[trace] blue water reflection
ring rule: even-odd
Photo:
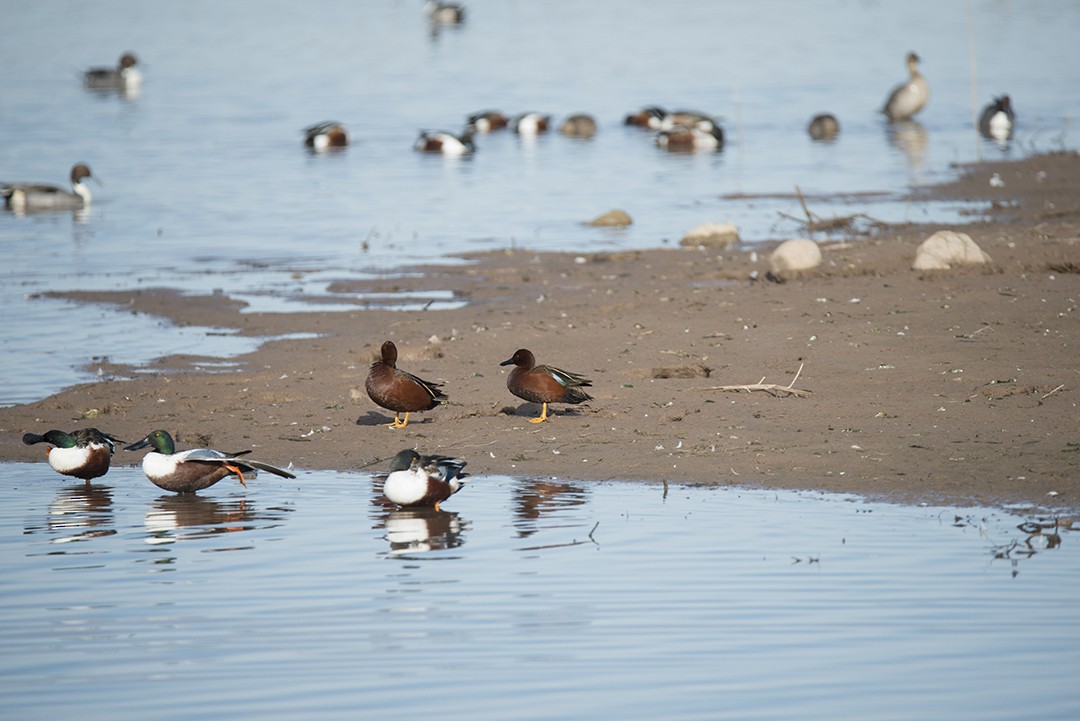
[[[1073,602],[1080,587],[1080,547],[1067,517],[1035,511],[897,506],[842,496],[715,487],[477,477],[440,512],[393,510],[377,495],[378,481],[365,473],[302,472],[295,482],[262,475],[243,487],[221,483],[198,497],[163,496],[133,467],[114,467],[101,484],[83,485],[60,478],[43,463],[0,465],[0,563],[0,689],[10,718],[196,719],[209,717],[320,718],[647,718],[1074,718],[1080,708],[1071,680],[1080,659],[1080,621]]]

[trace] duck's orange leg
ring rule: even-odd
[[[406,411],[404,421],[401,420],[398,413],[395,413],[395,417],[393,422],[385,425],[388,427],[393,428],[403,428],[407,426],[408,420],[409,412]]]
[[[237,475],[240,482],[246,488],[246,482],[241,469],[237,466],[227,464],[223,464],[225,468],[229,470],[233,473]]]
[[[539,423],[543,422],[547,420],[547,403],[545,402],[542,406],[542,412],[540,416],[536,418],[529,419],[529,422],[534,423]]]

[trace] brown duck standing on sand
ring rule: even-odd
[[[372,364],[365,385],[369,397],[378,405],[395,412],[394,422],[385,425],[394,428],[403,428],[407,426],[410,412],[434,409],[447,397],[438,389],[442,385],[421,379],[396,367],[398,353],[395,344],[391,341],[385,341],[381,347],[381,359]],[[403,421],[398,418],[403,411],[405,416]]]
[[[578,404],[592,399],[581,387],[591,385],[591,381],[577,374],[565,371],[552,366],[536,365],[534,354],[526,349],[518,349],[511,358],[501,363],[501,366],[516,365],[507,378],[507,387],[514,395],[532,403],[542,403],[542,412],[539,417],[530,419],[531,423],[539,423],[547,420],[547,404],[556,402]]]

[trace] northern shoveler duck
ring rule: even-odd
[[[914,52],[910,52],[907,57],[907,65],[910,77],[908,81],[898,86],[892,91],[881,112],[885,114],[890,122],[909,119],[923,109],[929,98],[929,87],[926,80],[919,71],[920,57]]]
[[[591,115],[585,114],[573,114],[564,119],[559,128],[560,133],[569,137],[590,138],[596,134],[598,127],[596,120]]]
[[[818,114],[811,119],[807,129],[810,136],[813,140],[820,141],[826,141],[835,139],[839,132],[840,128],[838,119],[833,114]]]
[[[132,52],[126,52],[120,58],[116,68],[91,68],[84,73],[84,86],[92,89],[109,90],[136,91],[141,84],[142,74],[137,67],[137,58]]]
[[[660,131],[655,138],[658,146],[670,151],[717,150],[722,149],[724,142],[723,130],[717,125],[700,126],[696,125],[676,126],[670,129]]]
[[[467,124],[472,127],[478,132],[483,133],[487,133],[508,127],[510,120],[507,116],[498,111],[490,110],[477,113],[472,115],[467,118]]]
[[[634,113],[628,114],[624,120],[624,125],[652,129],[659,129],[661,121],[668,113],[663,109],[656,106],[647,106]]]
[[[440,390],[441,384],[424,380],[396,367],[398,352],[393,341],[387,341],[382,344],[380,351],[380,359],[372,364],[367,377],[365,387],[370,399],[380,406],[395,412],[394,421],[386,426],[394,428],[403,428],[407,426],[410,412],[432,410],[447,398]],[[403,421],[398,418],[403,411],[405,416]]]
[[[513,122],[513,128],[516,133],[523,135],[535,135],[549,131],[551,120],[551,116],[535,112],[526,112],[516,117]]]
[[[421,455],[413,449],[404,449],[396,454],[391,461],[389,468],[389,473],[409,469],[414,461],[419,459],[423,466],[434,464],[438,466],[440,471],[447,481],[457,478],[464,478],[470,475],[462,470],[468,463],[461,459],[440,455]]]
[[[470,125],[460,137],[446,131],[421,131],[420,135],[414,145],[414,150],[430,153],[439,153],[456,156],[466,155],[475,152],[475,146],[473,140],[474,130]]]
[[[465,10],[463,6],[453,3],[443,2],[440,0],[428,0],[425,5],[425,11],[431,21],[435,23],[444,24],[457,24],[463,22],[465,18]]]
[[[983,109],[979,121],[979,131],[984,137],[1003,142],[1011,137],[1015,120],[1015,114],[1008,94],[993,98],[993,102],[989,104]]]
[[[656,128],[660,130],[672,130],[679,127],[694,127],[707,132],[719,124],[714,116],[699,111],[685,110],[677,110],[665,114],[660,120]]]
[[[4,199],[5,208],[18,213],[42,210],[76,210],[89,206],[92,199],[91,193],[84,180],[93,177],[90,169],[86,164],[80,163],[73,166],[70,174],[71,192],[55,185],[24,183],[12,183],[0,185],[0,194]]]
[[[461,459],[438,455],[422,456],[412,449],[405,449],[397,454],[391,462],[390,470],[383,487],[383,492],[387,499],[400,506],[432,506],[438,510],[440,504],[462,488],[468,475],[462,471],[468,463]]]
[[[70,433],[54,429],[42,435],[27,433],[22,438],[24,444],[31,445],[45,442],[53,445],[47,452],[49,465],[60,474],[82,479],[86,482],[106,474],[110,467],[111,458],[115,450],[115,444],[124,442],[95,428],[85,428]]]
[[[547,407],[549,403],[561,403],[578,404],[592,399],[581,387],[591,386],[591,381],[577,374],[546,365],[536,365],[534,354],[526,349],[518,349],[511,358],[501,363],[500,366],[515,365],[507,379],[507,388],[514,395],[527,401],[542,404],[542,412],[539,417],[530,419],[531,423],[539,423],[547,420]]]
[[[140,441],[125,447],[126,451],[135,451],[149,446],[155,449],[143,457],[142,464],[143,472],[153,484],[165,490],[178,493],[192,493],[209,487],[226,477],[235,475],[242,485],[247,485],[243,473],[261,470],[286,478],[297,478],[293,473],[263,462],[239,457],[251,453],[250,449],[233,453],[227,453],[209,449],[193,449],[176,453],[174,440],[166,430],[155,430]]]
[[[348,131],[343,124],[331,121],[311,125],[303,130],[305,136],[304,145],[317,152],[319,152],[332,148],[346,147],[349,143]]]

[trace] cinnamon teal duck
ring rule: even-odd
[[[166,430],[155,430],[140,441],[125,447],[128,452],[148,447],[155,449],[146,454],[142,461],[143,472],[153,484],[165,490],[182,494],[191,493],[210,487],[228,476],[236,476],[242,485],[246,485],[245,472],[253,473],[262,470],[289,479],[297,477],[290,472],[264,462],[240,457],[252,453],[250,449],[233,453],[226,453],[211,449],[193,449],[176,453],[174,440]]]
[[[542,404],[542,412],[539,417],[529,419],[533,424],[547,421],[547,407],[549,403],[561,403],[578,404],[593,399],[581,388],[591,386],[591,381],[579,375],[551,366],[536,364],[534,354],[526,349],[518,349],[511,358],[501,363],[502,366],[511,365],[515,366],[507,378],[507,388],[514,395],[527,401]]]
[[[432,410],[447,398],[440,390],[441,384],[424,380],[396,367],[398,352],[395,344],[391,341],[387,341],[382,344],[380,351],[380,359],[371,365],[366,381],[365,388],[370,398],[379,406],[395,412],[394,421],[386,426],[394,428],[403,428],[407,426],[410,412]],[[403,422],[398,416],[403,411],[405,415]]]
[[[919,67],[920,57],[914,52],[910,52],[907,57],[907,65],[909,73],[909,79],[904,83],[896,87],[891,93],[881,110],[891,122],[909,119],[922,110],[929,100],[929,89],[928,82],[920,72]]]
[[[5,207],[17,213],[47,210],[78,210],[90,205],[92,199],[90,191],[84,180],[93,177],[90,169],[86,164],[78,163],[72,167],[70,174],[71,191],[54,185],[27,183],[10,183],[0,185],[0,197],[3,197]]]
[[[383,493],[388,500],[402,507],[428,506],[438,509],[440,504],[463,487],[468,476],[463,470],[468,463],[461,459],[437,455],[422,456],[412,449],[405,449],[395,456],[390,467],[391,471],[387,477],[383,487]]]
[[[47,454],[49,465],[60,474],[82,479],[86,482],[106,474],[110,467],[111,459],[115,451],[115,444],[124,442],[95,428],[84,428],[69,433],[54,429],[42,435],[27,433],[22,438],[24,444],[33,445],[40,443],[49,443],[52,447],[48,449]]]
[[[343,124],[333,121],[327,121],[310,126],[302,130],[305,136],[304,145],[316,152],[321,152],[329,149],[346,147],[349,143],[349,138],[347,130]]]

